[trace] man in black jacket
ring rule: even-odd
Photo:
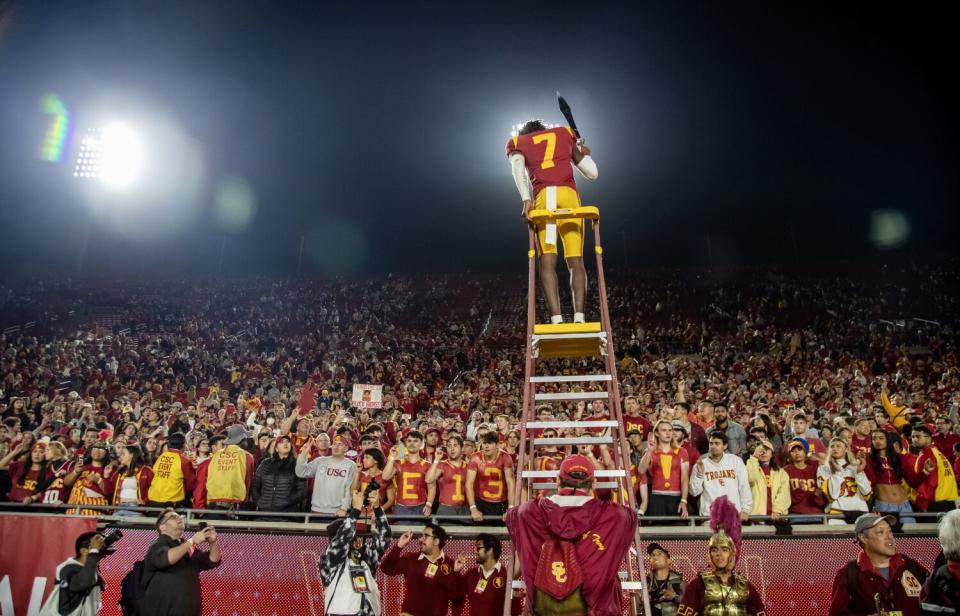
[[[187,541],[183,540],[184,520],[175,510],[167,508],[159,515],[156,525],[160,536],[149,548],[145,557],[141,584],[144,590],[140,611],[141,616],[201,616],[201,595],[199,573],[217,567],[222,563],[216,532],[213,526],[207,526],[196,533]],[[209,545],[209,551],[200,551],[196,546],[204,542]]]
[[[103,581],[98,570],[100,560],[104,555],[104,536],[96,531],[80,534],[75,541],[75,557],[65,561],[58,566],[56,576],[59,592],[57,610],[59,614],[68,615],[76,614],[85,616],[98,614],[102,604]]]
[[[281,435],[275,442],[273,455],[263,458],[255,473],[252,488],[253,500],[258,510],[280,512],[287,511],[298,512],[307,496],[307,480],[297,477],[295,473],[296,459],[291,455],[292,445],[289,435]]]

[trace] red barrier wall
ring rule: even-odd
[[[204,613],[213,616],[323,616],[322,590],[315,562],[328,542],[323,536],[232,533],[224,529],[219,534],[224,563],[220,568],[202,574]],[[811,616],[827,613],[834,573],[858,552],[852,538],[820,538],[746,539],[739,567],[760,590],[770,615]],[[0,517],[2,533],[0,568],[0,581],[9,575],[13,588],[28,588],[32,586],[35,540],[8,543],[11,531],[23,537],[37,537],[38,529],[51,529],[36,517]],[[125,530],[116,554],[103,561],[101,569],[107,584],[103,614],[117,616],[120,581],[135,560],[141,559],[157,533],[146,530]],[[687,580],[706,565],[705,540],[665,539],[659,542],[671,552],[675,564]],[[897,539],[898,550],[913,557],[929,569],[940,548],[935,538],[903,537]],[[384,616],[398,616],[402,590],[401,579],[378,574],[377,579],[384,596]],[[64,527],[57,531],[64,547],[58,556],[48,555],[50,579],[56,564],[71,555],[73,539],[81,530]],[[454,557],[460,553],[474,554],[474,541],[452,540],[447,543],[446,553]],[[16,616],[26,614],[26,599],[17,599]],[[48,594],[52,587],[52,579],[45,585]],[[52,518],[63,524],[64,518]],[[54,552],[48,545],[43,551]]]

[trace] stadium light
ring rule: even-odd
[[[96,178],[110,188],[119,189],[127,188],[134,184],[139,177],[144,163],[145,153],[140,136],[127,125],[120,123],[113,123],[101,128],[90,129],[82,140],[76,166],[74,172],[74,177],[85,178]]]

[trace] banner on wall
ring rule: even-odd
[[[96,529],[96,520],[87,518],[71,518],[63,516],[0,516],[0,600],[0,616],[34,615],[38,613],[43,601],[54,589],[56,566],[74,555],[75,540],[79,535]]]
[[[220,616],[323,616],[323,591],[316,563],[328,544],[325,536],[304,534],[266,535],[235,533],[223,528],[218,534],[224,565],[201,574],[203,613]],[[849,537],[809,538],[745,538],[738,570],[754,583],[766,604],[768,615],[827,615],[835,572],[856,556],[859,549]],[[0,594],[1,616],[34,614],[52,588],[54,567],[72,554],[74,537],[92,528],[94,521],[59,517],[0,517]],[[114,546],[118,552],[102,561],[100,568],[105,583],[103,616],[119,616],[120,582],[136,560],[141,560],[158,533],[145,529],[123,529],[124,537]],[[657,541],[670,551],[674,566],[688,581],[707,566],[705,539],[662,539]],[[933,537],[898,537],[896,547],[929,569],[941,547]],[[403,592],[403,578],[385,576],[378,571],[376,580],[382,594],[383,616],[399,616]],[[452,559],[464,552],[473,563],[475,541],[467,539],[449,539],[443,551]],[[509,551],[504,540],[503,566]],[[406,550],[417,550],[416,540]]]

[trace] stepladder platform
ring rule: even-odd
[[[564,358],[597,357],[606,354],[606,333],[599,322],[579,323],[539,324],[534,326],[532,338],[532,348],[535,357],[543,359],[548,358]]]

